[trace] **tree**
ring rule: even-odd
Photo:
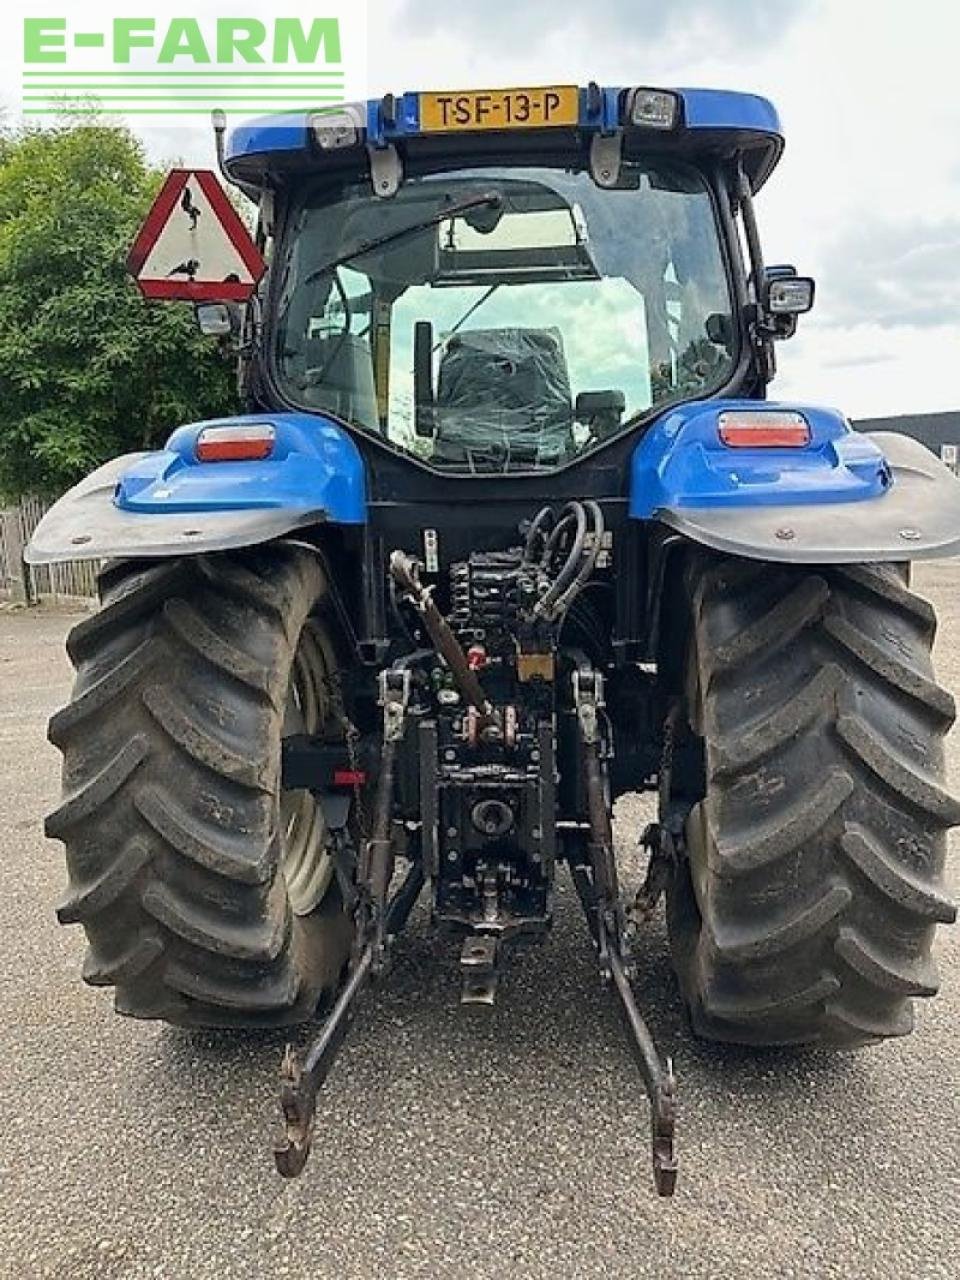
[[[163,176],[147,164],[141,145],[128,130],[106,125],[78,125],[67,122],[54,130],[29,128],[0,138],[0,495],[58,494],[100,463],[121,453],[159,445],[179,423],[232,411],[235,398],[231,365],[219,350],[197,332],[189,304],[146,303],[125,271],[125,257]]]

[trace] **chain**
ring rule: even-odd
[[[339,672],[328,672],[325,680],[329,701],[338,724],[343,732],[349,767],[353,775],[352,788],[359,832],[362,839],[369,838],[369,821],[363,801],[363,788],[359,780],[362,771],[359,748],[361,740],[361,733],[347,715]]]
[[[672,702],[664,722],[663,740],[658,779],[658,820],[647,825],[640,838],[640,847],[648,853],[649,859],[645,878],[628,913],[633,927],[653,918],[660,898],[668,887],[675,868],[682,839],[682,830],[674,829],[675,821],[670,807],[671,803],[673,758],[680,713],[680,702]]]
[[[353,776],[352,786],[359,830],[362,838],[367,839],[370,833],[369,821],[363,801],[363,788],[359,780],[361,773],[359,746],[361,738],[360,732],[345,714],[341,721],[344,731],[349,766]]]
[[[679,701],[673,701],[664,720],[663,739],[658,781],[658,819],[663,822],[668,811],[671,797],[673,757],[678,720],[681,708]]]

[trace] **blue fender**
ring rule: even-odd
[[[25,553],[30,564],[61,560],[169,556],[221,550],[264,542],[309,525],[325,522],[358,525],[366,520],[365,473],[361,454],[349,434],[322,416],[290,413],[248,415],[178,427],[161,451],[127,455],[105,464],[64,495],[41,520]],[[270,456],[260,461],[200,462],[195,454],[198,435],[206,427],[234,424],[252,425],[270,423],[276,439]]]
[[[960,553],[960,482],[922,443],[895,433],[857,433],[838,411],[793,403],[727,399],[691,403],[676,408],[652,425],[632,454],[628,513],[636,519],[659,521],[695,541],[720,551],[749,558],[802,563],[843,563],[930,558]],[[719,433],[719,415],[732,410],[801,412],[810,427],[810,442],[803,448],[729,447]]]

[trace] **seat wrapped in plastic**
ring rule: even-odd
[[[568,371],[560,332],[555,329],[508,328],[464,331],[450,337],[440,363],[436,415],[435,460],[476,465],[510,463],[555,464],[573,449],[573,414]]]

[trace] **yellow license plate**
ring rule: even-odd
[[[540,88],[481,90],[463,92],[427,93],[420,94],[420,124],[423,132],[447,132],[576,126],[579,119],[579,90],[571,86],[551,86]]]

